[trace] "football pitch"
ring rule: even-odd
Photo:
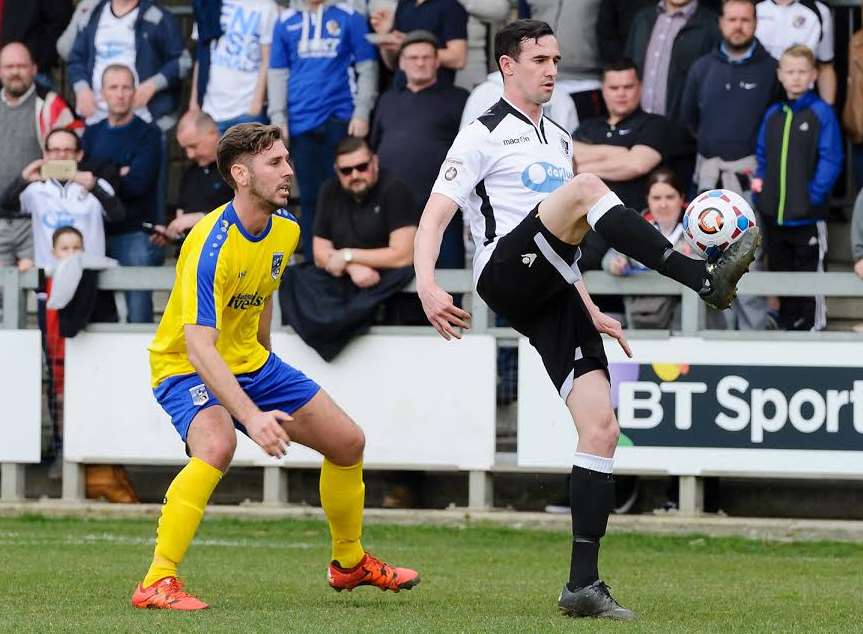
[[[567,533],[476,525],[467,528],[370,524],[365,528],[365,548],[394,563],[419,568],[424,581],[412,591],[393,594],[366,587],[337,594],[325,584],[325,566],[329,550],[326,525],[317,521],[206,518],[182,570],[190,590],[212,605],[210,610],[194,614],[135,610],[128,603],[135,581],[142,576],[151,555],[154,520],[62,519],[26,516],[0,518],[0,631],[5,632],[287,632],[669,632],[858,632],[863,609],[860,572],[863,567],[863,547],[846,543],[767,543],[740,539],[613,534],[605,538],[600,568],[618,600],[640,613],[640,620],[630,623],[568,619],[557,614],[556,599],[568,567],[570,537]]]

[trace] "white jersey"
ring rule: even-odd
[[[97,25],[95,37],[95,56],[91,86],[95,97],[97,109],[86,121],[87,125],[92,125],[107,117],[107,106],[101,91],[103,71],[110,65],[118,64],[128,67],[134,76],[136,87],[140,82],[136,68],[135,25],[140,9],[136,8],[121,17],[114,16],[110,1],[104,6]],[[135,114],[150,123],[153,119],[146,107],[135,109]]]
[[[787,5],[780,5],[772,0],[763,0],[756,5],[757,15],[756,37],[774,58],[779,59],[784,50],[795,44],[802,44],[811,49],[819,63],[832,63],[834,56],[833,22],[830,10],[824,3],[816,0],[797,0]]]
[[[56,263],[52,254],[52,242],[53,234],[59,227],[72,226],[79,230],[84,237],[84,251],[94,256],[105,256],[104,211],[103,206],[93,194],[77,183],[71,181],[63,183],[53,180],[33,182],[20,194],[21,212],[32,216],[35,258],[35,265],[40,268],[51,268]],[[100,179],[99,185],[113,194],[109,184]]]
[[[442,166],[431,192],[444,195],[459,205],[471,230],[476,249],[474,260],[474,280],[475,284],[497,244],[498,239],[512,230],[550,193],[573,178],[573,145],[570,133],[543,114],[537,126],[527,115],[503,98],[496,104],[459,132]]]

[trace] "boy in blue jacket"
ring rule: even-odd
[[[829,195],[843,165],[842,139],[838,122],[831,106],[821,99],[811,87],[817,78],[817,68],[813,52],[807,46],[795,45],[785,50],[779,60],[778,77],[786,93],[787,99],[771,105],[765,114],[759,130],[756,152],[758,166],[752,190],[759,193],[756,202],[763,218],[768,270],[773,271],[822,271],[827,247],[825,217]],[[826,306],[823,296],[815,297],[780,297],[779,327],[786,330],[822,330],[826,324]]]

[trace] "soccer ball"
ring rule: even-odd
[[[756,226],[756,217],[750,205],[738,194],[729,190],[719,189],[701,193],[690,204],[684,214],[682,223],[686,240],[699,253],[708,258],[716,257],[730,245],[736,241],[751,227]]]

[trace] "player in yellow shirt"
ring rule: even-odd
[[[176,571],[193,539],[210,496],[230,464],[236,445],[236,427],[274,457],[284,456],[290,440],[309,446],[324,455],[320,479],[320,501],[328,520],[332,541],[332,555],[327,574],[330,586],[339,591],[367,584],[397,592],[417,585],[420,576],[413,570],[393,567],[365,552],[360,542],[364,497],[362,473],[363,432],[314,381],[278,358],[270,349],[271,298],[299,238],[299,225],[283,208],[288,202],[292,172],[279,127],[243,123],[229,129],[219,142],[217,162],[222,176],[235,192],[235,198],[197,223],[182,246],[175,284],[155,337],[149,348],[154,396],[169,414],[192,459],[169,485],[158,525],[155,553],[150,568],[131,598],[134,607],[191,610],[205,609],[208,605],[184,591]]]

